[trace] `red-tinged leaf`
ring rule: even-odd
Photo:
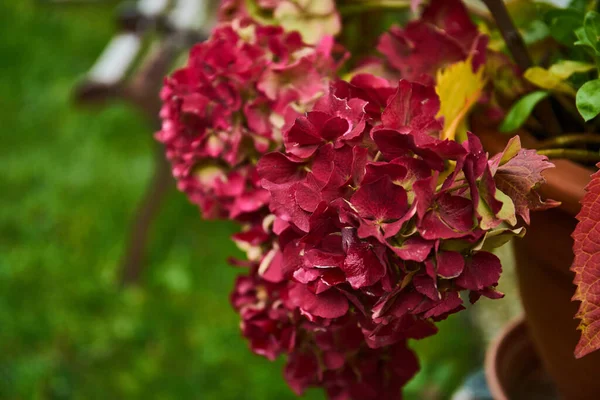
[[[574,242],[573,248],[575,256],[571,271],[575,272],[574,282],[577,286],[573,300],[582,302],[576,316],[581,321],[578,328],[581,332],[581,338],[575,349],[575,357],[580,358],[600,348],[600,172],[596,172],[592,177],[591,181],[586,188],[587,192],[582,202],[582,208],[576,219],[580,220],[573,234]]]
[[[556,207],[560,203],[550,200],[543,201],[537,191],[537,188],[545,181],[542,175],[542,171],[555,166],[544,156],[539,155],[533,150],[521,149],[515,156],[503,165],[499,166],[494,176],[494,180],[498,189],[510,197],[513,201],[516,213],[522,217],[527,224],[530,224],[529,211],[544,210],[549,208]]]

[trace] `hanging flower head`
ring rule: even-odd
[[[324,93],[336,66],[332,57],[333,43],[332,38],[326,38],[316,46],[309,46],[303,43],[298,33],[285,33],[281,28],[260,26],[235,20],[232,24],[220,25],[207,41],[192,48],[187,65],[166,79],[161,95],[164,104],[161,111],[162,129],[155,137],[164,144],[180,189],[188,194],[190,200],[199,205],[206,218],[224,217],[236,219],[260,209],[268,202],[268,194],[258,186],[254,165],[260,155],[279,146],[282,138],[281,133],[286,123],[308,110],[317,98]]]
[[[556,204],[542,201],[535,190],[543,180],[540,172],[552,165],[534,152],[521,149],[518,138],[511,140],[503,153],[490,158],[475,135],[467,132],[465,117],[483,95],[487,37],[479,33],[459,1],[432,0],[420,19],[382,35],[377,49],[385,57],[373,64],[380,75],[353,72],[347,81],[335,78],[339,65],[336,45],[329,35],[339,31],[339,18],[332,1],[292,0],[223,1],[220,24],[207,41],[192,48],[187,65],[167,78],[161,94],[163,127],[156,137],[164,144],[179,186],[208,218],[229,218],[242,224],[233,240],[246,252],[247,260],[232,261],[248,270],[237,280],[230,300],[241,318],[241,330],[253,351],[272,360],[283,354],[286,358],[285,379],[298,395],[309,387],[323,387],[331,399],[398,399],[404,385],[418,370],[418,361],[407,345],[408,339],[420,339],[436,333],[436,322],[464,308],[464,302],[504,296],[496,290],[501,271],[500,260],[490,251],[524,232],[522,222],[529,223],[529,209],[544,209]]]
[[[352,313],[360,315],[361,327],[368,345],[377,348],[411,337],[423,337],[436,331],[431,322],[463,309],[461,292],[467,292],[472,303],[482,296],[493,298],[503,297],[495,290],[501,270],[500,260],[488,251],[497,245],[497,238],[520,234],[521,230],[497,228],[503,222],[514,226],[518,222],[513,201],[497,188],[494,177],[523,154],[517,143],[512,143],[504,155],[489,160],[474,134],[463,145],[451,140],[440,140],[443,125],[436,117],[440,106],[434,88],[403,80],[393,89],[374,76],[358,75],[351,83],[337,82],[328,95],[320,99],[306,117],[300,117],[284,134],[285,150],[264,155],[257,166],[263,185],[271,194],[270,211],[290,225],[281,233],[279,243],[283,253],[282,274],[295,282],[289,293],[290,299],[308,319],[337,319]],[[537,157],[544,168],[543,157]]]

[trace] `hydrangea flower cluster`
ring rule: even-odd
[[[271,195],[270,211],[289,225],[278,235],[283,260],[270,266],[266,273],[293,280],[292,301],[309,320],[341,318],[350,313],[357,314],[367,344],[375,349],[408,338],[419,338],[435,332],[432,322],[462,309],[461,291],[468,291],[472,303],[482,296],[497,298],[503,296],[495,290],[501,270],[500,260],[486,250],[486,233],[504,222],[515,225],[516,217],[512,203],[495,185],[494,175],[521,153],[512,151],[489,160],[478,139],[472,134],[464,144],[438,138],[443,125],[435,117],[439,109],[439,102],[433,87],[401,80],[397,88],[388,87],[386,81],[367,75],[359,75],[350,82],[337,82],[328,96],[322,98],[305,117],[300,117],[284,135],[285,151],[269,153],[259,160],[258,170],[263,186]],[[281,268],[276,274],[270,268]]]
[[[318,43],[323,37],[338,34],[341,29],[341,19],[336,7],[335,0],[224,0],[219,9],[219,16],[222,21],[228,21],[240,18],[248,18],[253,19],[260,23],[276,24],[283,27],[287,31],[295,31],[301,33],[304,41],[311,44]]]
[[[405,29],[393,28],[381,38],[379,48],[388,71],[380,76],[355,72],[349,82],[334,78],[345,53],[338,51],[332,38],[320,35],[317,45],[307,45],[299,33],[261,24],[244,7],[250,3],[231,0],[223,2],[221,23],[207,41],[192,48],[188,64],[166,80],[161,94],[163,127],[156,137],[164,144],[180,189],[199,205],[205,218],[228,218],[242,223],[242,228],[232,239],[247,253],[247,261],[233,260],[234,264],[247,267],[249,273],[238,277],[230,300],[241,317],[241,330],[254,352],[271,360],[286,354],[285,378],[296,394],[311,386],[323,387],[331,399],[400,399],[403,385],[419,370],[417,357],[407,346],[408,339],[421,339],[437,332],[435,323],[462,309],[466,298],[473,303],[483,296],[495,299],[503,296],[496,289],[501,271],[500,261],[490,250],[525,232],[518,226],[518,217],[528,223],[528,210],[553,206],[540,200],[534,189],[543,181],[540,172],[552,165],[534,152],[521,149],[518,139],[512,140],[504,152],[489,159],[476,136],[468,133],[463,144],[445,136],[434,79],[438,69],[469,58],[475,70],[484,62],[487,39],[478,33],[459,1],[431,1],[421,20],[410,23]],[[318,8],[315,1],[255,1],[276,14],[293,3],[305,11],[338,12]]]
[[[381,36],[377,48],[383,56],[383,63],[398,76],[402,78],[426,84],[434,84],[436,72],[453,63],[471,58],[472,65],[475,70],[485,63],[487,45],[489,39],[487,35],[481,34],[475,25],[471,20],[465,7],[461,0],[437,0],[431,2],[424,10],[420,18],[409,23],[403,28],[396,26],[391,27],[389,31]]]
[[[279,27],[255,25],[243,20],[237,20],[232,23],[220,25],[206,42],[196,45],[191,51],[187,65],[166,79],[161,95],[164,104],[161,111],[162,129],[155,137],[165,145],[179,189],[187,193],[191,201],[199,205],[205,218],[220,218],[243,219],[249,214],[261,209],[268,201],[268,193],[259,187],[254,167],[255,160],[262,154],[278,147],[281,142],[281,131],[284,126],[309,109],[317,98],[326,91],[329,77],[335,72],[336,62],[333,58],[333,39],[325,38],[316,46],[307,46],[297,32],[286,33]]]
[[[287,354],[287,361],[284,372],[285,379],[296,394],[300,395],[307,387],[316,386],[324,388],[331,399],[398,399],[401,395],[402,386],[420,369],[416,356],[407,346],[406,341],[398,341],[392,345],[376,349],[370,348],[364,340],[357,314],[349,313],[343,317],[334,319],[307,319],[295,304],[293,292],[297,286],[289,279],[275,283],[264,279],[254,270],[249,276],[239,276],[231,297],[232,302],[242,319],[242,333],[249,341],[254,352],[273,361],[279,354]]]

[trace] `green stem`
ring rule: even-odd
[[[537,148],[542,149],[548,149],[560,147],[570,146],[584,144],[593,144],[600,145],[600,135],[593,134],[577,133],[572,134],[567,134],[557,137],[548,139],[540,142]]]
[[[554,159],[566,159],[574,161],[585,162],[593,162],[595,163],[600,162],[600,152],[596,152],[592,151],[576,149],[546,149],[544,150],[538,150],[537,153],[548,157]]]
[[[347,4],[338,6],[338,11],[344,16],[346,16],[374,10],[402,10],[410,7],[410,1],[406,0],[377,0],[358,4]]]

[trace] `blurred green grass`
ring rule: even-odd
[[[0,2],[0,360],[0,399],[294,399],[282,378],[282,362],[272,363],[251,354],[239,333],[238,320],[227,299],[237,270],[225,264],[226,256],[238,253],[227,237],[236,229],[230,223],[201,221],[197,209],[172,188],[151,233],[148,255],[140,285],[123,290],[117,286],[118,267],[131,217],[149,179],[152,165],[152,126],[125,104],[116,104],[101,110],[77,110],[70,101],[71,87],[93,63],[113,33],[113,1],[87,6],[51,6],[29,0]],[[470,329],[467,315],[454,317],[442,323],[440,335],[418,343],[424,368],[408,389],[408,398],[445,398],[480,359],[478,338]],[[319,391],[308,392],[307,399],[324,398]]]

